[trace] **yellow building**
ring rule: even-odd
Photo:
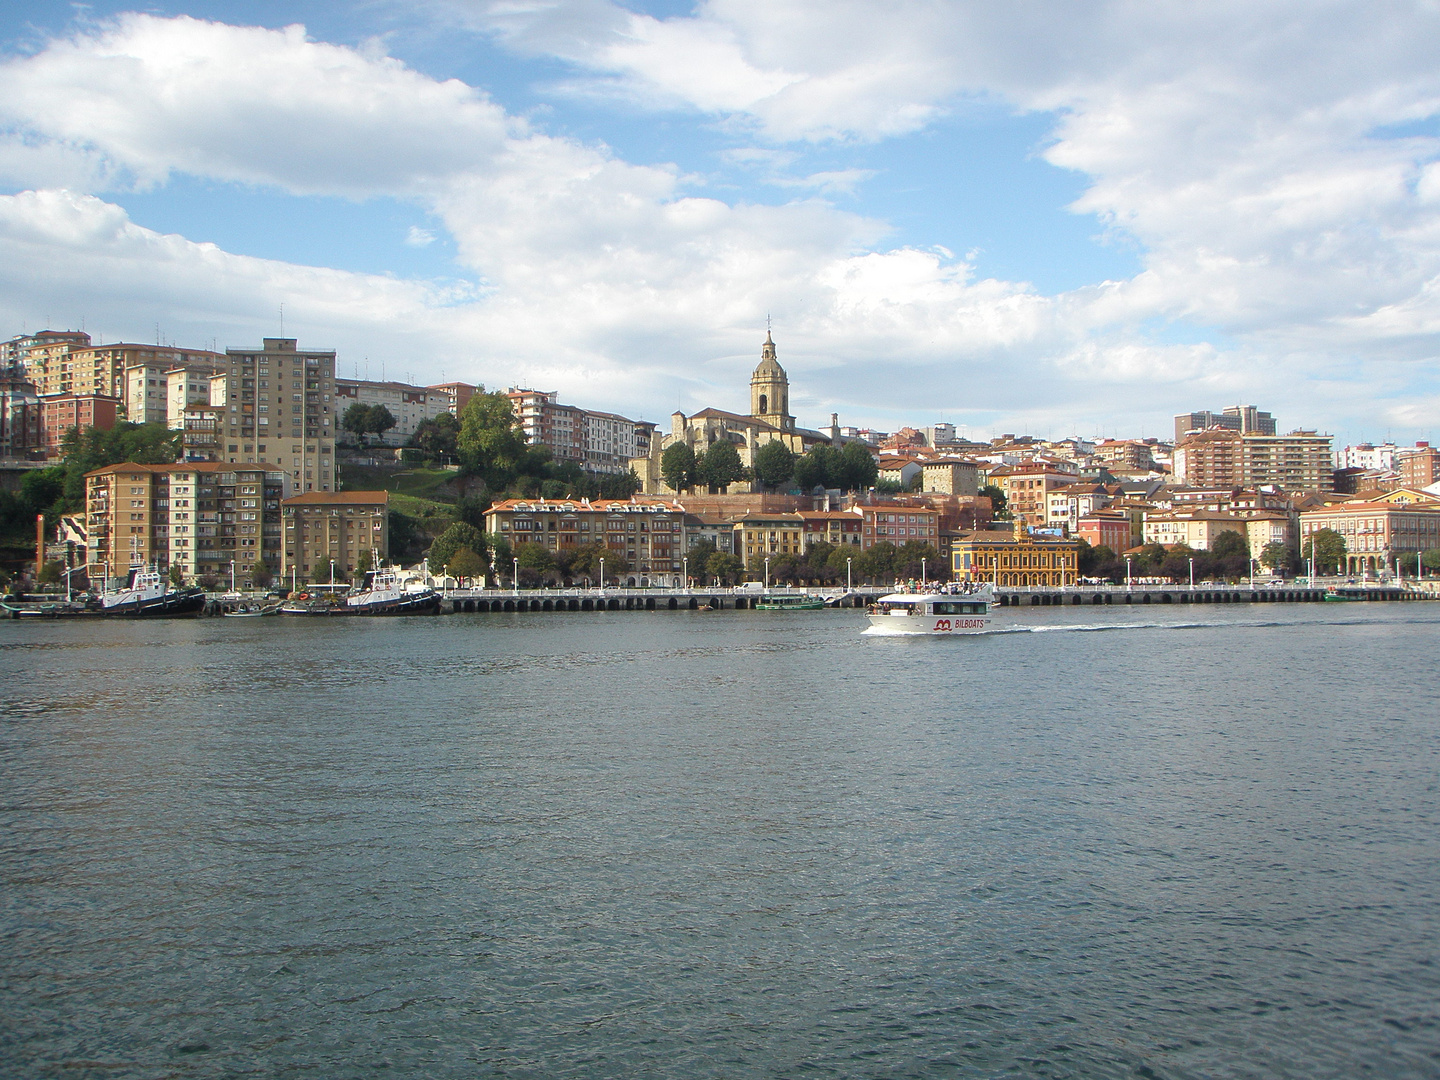
[[[965,534],[954,542],[952,554],[953,575],[956,581],[990,582],[1000,587],[1061,587],[1075,584],[1078,576],[1078,543],[1073,540],[1030,535],[1018,521],[1013,532],[973,532]]]
[[[756,574],[763,572],[767,557],[775,564],[782,559],[798,559],[803,552],[803,541],[806,524],[806,517],[799,513],[770,513],[748,512],[734,521],[735,547],[747,573]]]

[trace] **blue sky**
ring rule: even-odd
[[[543,386],[576,403],[661,421],[673,408],[740,407],[769,315],[801,420],[891,427],[953,420],[974,433],[1164,435],[1171,413],[1254,401],[1289,426],[1330,430],[1341,440],[1435,437],[1440,263],[1440,78],[1432,72],[1437,19],[1401,5],[1244,5],[1036,4],[1007,16],[987,4],[735,1],[619,5],[611,0],[374,0],[358,4],[29,5],[0,12],[0,302],[9,334],[47,322],[117,337],[235,345],[277,332],[282,303],[288,335],[341,350],[341,370]]]

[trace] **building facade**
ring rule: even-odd
[[[122,406],[119,398],[97,393],[60,393],[41,397],[41,444],[46,454],[53,456],[59,453],[63,437],[69,429],[94,427],[103,430],[112,430],[116,425]]]
[[[1303,546],[1317,530],[1328,529],[1340,534],[1346,545],[1345,572],[1349,574],[1373,574],[1384,571],[1394,572],[1397,561],[1406,572],[1414,572],[1417,556],[1430,549],[1440,548],[1440,505],[1411,505],[1370,502],[1337,503],[1320,509],[1303,511],[1299,516],[1300,541]]]
[[[1195,488],[1251,489],[1271,484],[1287,492],[1333,490],[1332,437],[1300,430],[1283,436],[1251,434],[1215,429],[1188,435],[1175,449],[1175,467],[1185,484]]]
[[[958,581],[989,582],[1001,587],[1023,588],[1030,587],[1054,588],[1075,585],[1078,577],[1078,544],[1075,540],[1030,535],[1022,523],[1018,522],[1012,532],[974,532],[955,540],[952,556],[953,578]]]
[[[615,560],[606,568],[607,581],[634,587],[679,586],[685,554],[685,510],[676,503],[628,500],[510,500],[495,503],[485,514],[486,531],[512,544],[536,543],[559,553],[592,544],[602,544],[622,557],[627,569],[621,570],[622,559]]]
[[[778,513],[748,512],[734,521],[736,553],[741,559],[747,575],[764,575],[768,562],[773,565],[783,560],[798,560],[804,549],[805,520],[800,513]]]
[[[355,436],[347,434],[343,427],[344,412],[353,405],[384,406],[396,421],[395,427],[377,436],[367,436],[389,446],[407,445],[421,423],[451,410],[452,397],[440,389],[395,382],[335,378],[335,398],[338,430],[336,436],[339,440],[357,441]]]
[[[1414,448],[1400,451],[1397,455],[1396,462],[1401,485],[1408,488],[1426,488],[1440,481],[1440,451],[1425,442],[1417,442]]]
[[[388,564],[388,493],[384,491],[353,491],[331,492],[311,491],[284,499],[279,507],[283,527],[280,572],[284,580],[295,582],[329,580],[332,574],[335,581],[350,581],[368,555],[371,568]]]
[[[87,561],[92,579],[98,580],[104,566],[112,578],[138,566],[178,567],[188,580],[208,576],[242,585],[262,570],[277,573],[282,560],[280,508],[290,478],[282,471],[255,466],[237,468],[226,463],[195,462],[160,465],[117,464],[86,474]]]
[[[1196,551],[1210,550],[1218,537],[1225,532],[1233,532],[1248,541],[1246,519],[1237,515],[1209,510],[1161,511],[1145,515],[1142,539],[1145,544],[1160,544],[1167,547],[1183,544]]]
[[[1207,410],[1177,415],[1175,419],[1175,439],[1178,444],[1188,433],[1210,429],[1228,430],[1244,434],[1275,435],[1277,430],[1276,423],[1271,413],[1258,410],[1255,405],[1228,407],[1218,414]]]
[[[335,491],[337,470],[335,450],[338,419],[334,388],[335,352],[331,350],[298,350],[296,339],[266,338],[260,348],[228,348],[225,355],[226,371],[211,381],[211,404],[226,409],[219,454],[225,463],[264,465],[288,472],[294,491]]]

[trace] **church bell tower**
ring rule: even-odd
[[[751,416],[784,431],[794,431],[795,418],[788,413],[788,377],[776,359],[776,349],[769,330],[762,349],[762,358],[751,378]]]

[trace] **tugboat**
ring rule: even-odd
[[[107,616],[146,617],[162,617],[196,615],[206,606],[206,595],[202,588],[175,589],[160,573],[155,564],[133,568],[129,584],[124,588],[113,592],[106,590],[99,597],[100,612]]]
[[[367,571],[362,587],[347,597],[345,602],[347,613],[359,615],[395,615],[438,614],[442,599],[439,593],[417,581],[402,581],[395,568]]]

